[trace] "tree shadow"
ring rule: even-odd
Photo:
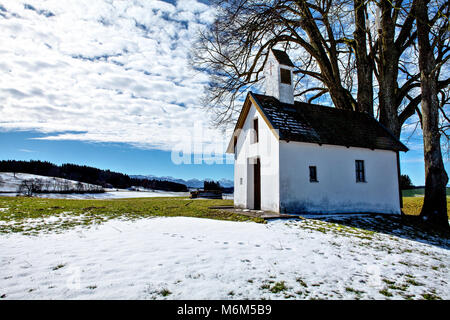
[[[362,214],[344,214],[322,215],[302,215],[302,217],[309,219],[314,219],[342,225],[374,232],[381,233],[427,244],[450,250],[450,232],[444,228],[439,228],[426,223],[419,216],[378,214],[370,213]]]

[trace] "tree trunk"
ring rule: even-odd
[[[330,94],[331,99],[335,107],[338,109],[352,110],[354,111],[358,110],[358,105],[354,98],[351,95],[348,90],[347,90],[341,86],[340,82],[332,81],[326,81],[327,86]]]
[[[356,58],[357,70],[358,88],[357,95],[358,107],[358,111],[362,112],[366,112],[373,116],[373,76],[372,65],[369,59],[367,52],[366,18],[365,13],[366,7],[363,0],[354,0],[355,28],[354,36],[356,49]]]
[[[433,51],[430,44],[430,31],[428,15],[428,0],[416,0],[416,19],[418,36],[419,54],[419,64],[421,84],[421,91],[422,97],[421,101],[425,168],[425,192],[424,203],[421,212],[421,217],[429,222],[449,229],[447,211],[446,188],[448,177],[443,164],[440,142],[439,124],[438,93],[438,87],[436,71],[436,63]]]
[[[380,123],[391,130],[395,137],[400,138],[401,127],[398,116],[397,103],[397,91],[398,85],[397,81],[398,73],[398,52],[395,43],[395,26],[392,17],[392,4],[387,0],[381,0],[380,4],[381,14],[379,34],[379,40],[380,50],[379,54],[380,58],[379,69],[379,93]]]
[[[326,86],[335,107],[339,109],[354,110],[358,110],[358,104],[349,91],[342,86],[340,72],[336,43],[334,36],[330,29],[328,17],[324,17],[322,20],[326,27],[329,44],[324,46],[325,40],[321,30],[318,26],[316,19],[312,13],[307,1],[296,1],[300,14],[300,18],[299,23],[301,27],[306,33],[310,41],[308,45],[310,52],[315,59],[320,69],[320,73]],[[302,41],[298,41],[301,46]]]

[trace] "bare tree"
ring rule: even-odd
[[[354,42],[354,46],[356,59],[357,77],[358,81],[357,100],[361,111],[365,111],[373,115],[373,70],[374,66],[373,61],[374,50],[370,49],[368,52],[367,46],[370,33],[369,27],[368,27],[366,22],[368,13],[367,11],[367,7],[364,0],[354,0],[354,13],[355,21]]]
[[[17,194],[22,194],[28,196],[33,196],[33,194],[41,192],[43,183],[41,179],[23,179],[17,190]]]
[[[43,191],[48,192],[50,191],[51,181],[50,179],[46,179],[43,181],[42,190]]]
[[[62,191],[66,193],[69,192],[70,192],[71,186],[68,180],[63,180],[62,183]]]
[[[81,182],[77,182],[76,185],[76,191],[79,192],[83,192],[84,190],[84,184]]]
[[[36,178],[33,180],[33,184],[34,192],[38,193],[42,192],[44,183],[42,179],[38,178]]]
[[[428,6],[430,0],[415,0],[415,14],[417,26],[417,32],[419,51],[419,62],[421,86],[421,114],[423,134],[425,167],[425,192],[424,203],[421,212],[421,216],[432,223],[449,228],[447,212],[446,186],[448,181],[448,177],[444,167],[441,150],[439,126],[439,115],[440,105],[438,97],[439,90],[438,83],[439,67],[431,41],[436,41],[436,35],[432,35]],[[444,20],[444,27],[448,30],[448,18],[446,24]],[[450,55],[447,55],[445,60],[449,59]],[[438,33],[437,38],[442,34]]]
[[[380,0],[377,4],[377,13],[379,17],[377,25],[376,41],[371,42],[372,47],[377,48],[375,59],[375,73],[379,87],[378,93],[379,105],[379,119],[382,124],[389,128],[396,136],[400,137],[401,128],[405,121],[416,112],[421,101],[421,95],[416,89],[420,87],[420,73],[417,67],[417,32],[415,24],[415,7],[414,0]],[[434,4],[437,8],[429,14],[433,14],[429,22],[430,26],[438,25],[443,18],[442,13],[449,10],[445,1],[436,0]],[[437,82],[438,88],[443,89],[450,84],[449,78]],[[439,55],[437,60],[439,65],[443,56]]]
[[[64,192],[64,184],[63,179],[58,179],[60,178],[56,179],[55,184],[55,191],[60,192]]]
[[[17,190],[17,195],[21,195],[32,196],[33,192],[33,191],[30,180],[27,180],[23,179]]]
[[[303,54],[296,57],[296,71],[300,76],[303,85],[308,81],[310,86],[297,87],[296,95],[310,102],[325,95],[329,96],[337,108],[366,111],[361,108],[352,94],[354,63],[346,25],[351,22],[352,0],[306,1],[253,1],[239,0],[225,1],[215,0],[219,12],[215,21],[208,30],[201,32],[192,52],[192,65],[198,69],[208,71],[211,77],[206,93],[204,104],[211,106],[217,115],[217,124],[225,124],[232,120],[237,110],[235,103],[250,86],[258,86],[263,77],[263,70],[269,49],[279,44],[286,50],[295,50],[300,49]]]
[[[398,66],[401,60],[408,64],[411,56],[407,51],[413,44],[417,36],[407,6],[402,10],[394,9],[388,0],[381,0],[379,4],[360,0],[285,0],[271,1],[239,0],[225,1],[215,0],[219,12],[211,28],[200,33],[198,40],[192,51],[193,65],[197,68],[209,72],[211,80],[207,87],[204,101],[217,115],[216,124],[224,124],[233,120],[238,110],[235,105],[249,87],[257,87],[262,79],[262,73],[269,49],[277,45],[295,53],[296,72],[299,76],[296,88],[296,96],[308,103],[328,95],[337,108],[361,111],[373,114],[375,97],[380,109],[379,120],[399,138],[402,124],[413,114],[420,98],[414,100],[409,106],[405,103],[411,92],[419,86],[418,74],[402,76],[399,82],[398,75],[401,70],[409,71]],[[369,24],[374,15],[369,10],[381,12],[380,22]],[[379,87],[374,91],[373,73],[376,77]],[[357,90],[353,87],[357,81]],[[404,2],[399,0],[398,6]]]

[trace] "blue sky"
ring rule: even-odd
[[[35,132],[28,132],[12,131],[8,132],[0,132],[1,159],[32,160],[45,160],[56,164],[73,163],[97,167],[103,169],[107,169],[132,175],[145,174],[150,174],[158,176],[170,176],[183,179],[199,178],[219,179],[224,178],[233,180],[233,164],[227,164],[174,164],[171,158],[171,152],[159,150],[147,150],[134,147],[128,144],[118,143],[107,143],[71,141],[59,141],[37,140],[33,138],[45,136],[41,133]]]
[[[197,32],[214,20],[214,10],[204,1],[189,0],[175,1],[157,1],[25,0],[0,0],[0,29],[2,33],[0,68],[0,159],[45,160],[59,164],[68,162],[93,166],[133,174],[149,174],[182,178],[233,179],[233,164],[188,164],[176,165],[172,160],[172,150],[185,150],[186,146],[198,146],[207,153],[220,154],[225,150],[231,132],[210,128],[211,116],[198,103],[209,76],[190,69],[188,62],[188,53]],[[406,145],[412,150],[401,157],[402,172],[411,176],[414,183],[420,185],[424,183],[423,165],[420,133],[415,132]],[[408,125],[405,131],[405,141],[413,125]]]

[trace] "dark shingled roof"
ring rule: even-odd
[[[280,64],[285,65],[292,67],[294,67],[294,65],[290,59],[286,52],[279,50],[275,49],[271,49],[275,57]]]
[[[374,118],[368,114],[364,113],[311,104],[295,101],[294,105],[282,103],[274,97],[250,93],[274,128],[279,130],[279,135],[281,140],[313,143],[377,149],[400,151],[406,151],[409,149],[401,143],[390,131],[383,126]]]

